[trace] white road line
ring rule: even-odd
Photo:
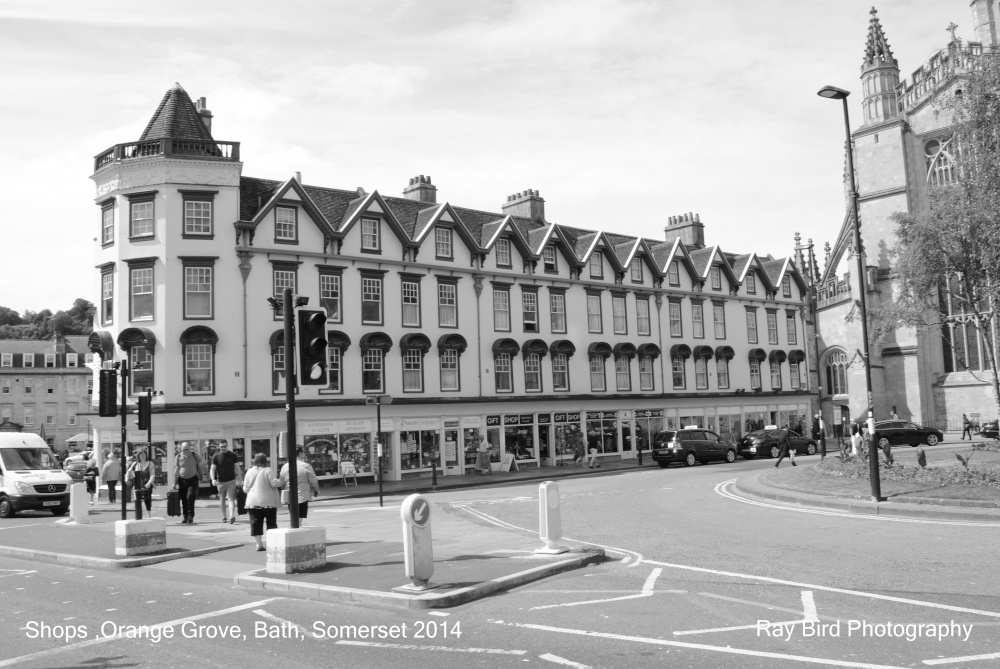
[[[815,657],[803,656],[701,644],[592,631],[571,629],[541,625],[521,623],[508,623],[516,627],[551,632],[648,644],[717,652],[729,654],[757,657],[761,657],[841,667],[850,667],[858,669],[905,669],[903,667],[837,660]]]
[[[644,584],[641,593],[618,597],[604,599],[581,601],[558,604],[531,607],[529,610],[536,610],[565,607],[570,607],[598,603],[602,603],[648,597],[655,594],[653,587],[656,580],[662,571],[660,568],[655,568],[651,573]]]
[[[337,557],[345,555],[354,553],[354,551],[347,551],[341,553],[333,554],[331,555],[329,554],[325,557],[330,558]]]
[[[13,525],[5,527],[0,527],[0,531],[5,530],[12,530],[21,528],[25,527],[40,526],[45,526],[50,525],[55,523],[32,523],[34,524]]]
[[[85,641],[60,646],[50,649],[18,657],[0,660],[0,667],[5,667],[32,660],[46,657],[99,644],[117,640],[127,637],[117,634],[104,637],[99,637]],[[236,612],[254,608],[273,601],[279,598],[269,598],[250,603],[215,611],[182,618],[167,622],[150,625],[150,629],[155,628],[159,629],[178,626],[186,622],[221,616]]]
[[[584,589],[580,590],[564,589],[555,589],[551,590],[529,590],[524,592],[524,594],[595,594],[628,593],[635,594],[635,590],[612,589],[606,590],[594,590]],[[655,594],[662,594],[666,593],[673,594],[685,594],[689,591],[676,589],[666,590],[655,590]]]
[[[759,625],[755,623],[754,624],[726,627],[712,628],[696,630],[680,631],[674,631],[672,635],[681,636],[708,633],[738,631],[752,629],[759,629]],[[795,621],[777,622],[769,623],[769,626],[784,626],[801,624],[803,620],[793,620]]]
[[[10,576],[22,576],[37,573],[37,570],[7,570],[1,571],[10,571],[16,573],[0,574],[0,578]]]
[[[586,665],[576,662],[551,654],[544,654],[539,656],[539,658],[545,660],[558,664],[575,668],[576,669],[590,669],[589,665]]]
[[[347,640],[341,640],[336,642],[339,645],[345,645],[360,646],[401,650],[416,650],[450,652],[457,652],[475,654],[490,654],[523,655],[528,652],[524,650],[514,650],[483,648],[460,648],[445,646],[427,646],[407,644],[396,644],[376,642],[371,642]]]
[[[800,614],[801,612],[795,609],[777,606],[770,604],[746,600],[705,592],[700,592],[699,595],[730,602],[748,605],[783,612],[795,614]],[[828,621],[837,621],[837,618],[825,616],[819,617]]]
[[[447,612],[435,611],[430,611],[429,610],[428,615],[444,617],[450,616],[451,614]]]
[[[291,621],[273,615],[262,609],[254,609],[252,612],[266,619],[274,621],[280,624],[289,626],[298,630],[300,634],[307,637],[310,636],[310,632],[305,628]]]
[[[859,591],[791,581],[781,579],[678,564],[664,562],[652,560],[643,560],[648,564],[731,577],[748,579],[797,587],[851,595],[886,601],[908,604],[957,612],[981,615],[1000,619],[1000,612],[988,611],[948,605]]]
[[[804,590],[801,593],[803,608],[804,620],[808,622],[818,622],[819,620],[817,613],[817,610],[812,591]]]
[[[399,509],[401,505],[388,505],[383,507],[359,507],[337,508],[324,508],[311,509],[309,510],[315,513],[348,513],[358,511],[378,511]]]
[[[928,660],[924,660],[923,663],[929,665],[935,665],[959,662],[995,659],[1000,659],[1000,652],[996,653],[979,655],[950,658],[944,658]]]
[[[715,492],[725,498],[745,504],[773,509],[818,515],[830,516],[862,520],[919,524],[945,525],[975,527],[1000,527],[1000,523],[995,523],[972,521],[918,519],[869,514],[858,514],[847,512],[815,509],[791,505],[786,505],[757,501],[740,496],[728,490],[737,479],[731,479],[715,485]]]

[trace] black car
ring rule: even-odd
[[[758,456],[775,458],[779,457],[781,450],[781,445],[786,433],[790,444],[796,454],[814,455],[817,451],[817,447],[815,441],[791,430],[772,428],[750,432],[738,441],[738,453],[745,459],[749,460]]]
[[[678,430],[659,431],[654,437],[652,445],[652,458],[664,469],[674,462],[683,463],[687,466],[692,466],[697,462],[706,463],[712,460],[722,460],[728,462],[734,462],[736,458],[736,448],[733,443],[725,440],[713,431],[697,428],[685,428]]]
[[[84,481],[84,473],[88,466],[88,461],[72,461],[64,465],[63,471],[70,476],[74,483]]]
[[[1000,429],[998,429],[998,421],[988,421],[982,424],[981,428],[978,433],[980,435],[985,438],[991,439],[1000,440]]]
[[[877,444],[880,449],[888,445],[905,445],[916,446],[923,442],[932,447],[943,440],[943,435],[940,431],[933,428],[925,428],[912,422],[900,420],[889,420],[875,422],[875,433],[877,437]]]

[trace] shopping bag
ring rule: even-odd
[[[167,495],[167,516],[181,516],[181,508],[179,496],[179,492],[176,490],[170,490]]]
[[[247,495],[246,494],[241,487],[237,487],[236,497],[237,505],[237,511],[239,515],[245,515],[247,512],[245,504]]]

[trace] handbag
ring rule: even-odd
[[[237,489],[236,497],[237,505],[237,511],[239,515],[246,515],[247,512],[246,507],[246,500],[247,496],[240,485]]]

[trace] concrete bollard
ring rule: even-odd
[[[561,512],[558,486],[556,482],[548,481],[541,484],[539,488],[539,535],[545,545],[533,552],[540,554],[558,554],[567,552],[568,548],[559,545],[558,543],[561,538]]]
[[[398,592],[420,592],[437,587],[428,583],[434,572],[434,567],[431,522],[431,508],[429,503],[422,495],[414,494],[406,498],[401,506],[404,546],[404,562],[405,572],[411,583],[392,589]]]
[[[269,530],[266,534],[267,552],[267,560],[266,569],[268,573],[296,573],[324,567],[326,563],[326,527],[308,527],[295,529],[287,528]]]
[[[75,483],[70,486],[70,516],[73,522],[80,523],[89,523],[89,497],[84,483]]]
[[[142,520],[119,520],[115,522],[115,547],[116,555],[127,556],[147,554],[162,551],[167,548],[166,539],[165,518],[150,518]]]

